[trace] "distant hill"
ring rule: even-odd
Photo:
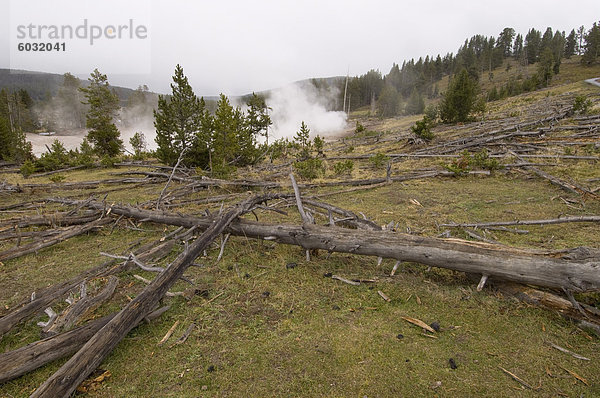
[[[43,100],[49,96],[54,97],[57,93],[59,88],[63,82],[63,74],[58,74],[20,70],[0,69],[0,89],[5,88],[11,90],[25,89],[35,101]],[[123,104],[127,100],[134,90],[130,88],[115,86],[111,86],[115,91]],[[88,82],[87,79],[80,79],[82,86],[87,86]]]

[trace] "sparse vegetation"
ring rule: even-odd
[[[578,95],[577,97],[576,95],[573,105],[573,111],[576,113],[583,114],[587,114],[589,111],[592,105],[592,101],[588,98],[587,97],[582,95]]]
[[[311,252],[308,262],[303,247],[283,245],[269,237],[262,240],[233,236],[225,243],[212,245],[198,261],[204,267],[190,267],[184,276],[195,285],[180,280],[172,289],[185,295],[163,298],[170,308],[160,319],[137,326],[101,365],[111,375],[96,383],[89,396],[324,396],[484,396],[529,394],[516,380],[498,368],[506,369],[533,386],[537,396],[597,396],[600,392],[596,380],[600,367],[597,335],[554,311],[527,304],[497,290],[499,285],[486,285],[482,291],[463,273],[405,261],[395,268],[395,261],[351,254]],[[568,55],[573,59],[560,65],[560,73],[545,77],[553,89],[531,92],[518,97],[502,97],[488,105],[485,120],[470,124],[472,109],[463,125],[438,125],[433,145],[410,146],[410,132],[426,141],[438,116],[435,106],[425,108],[425,115],[375,119],[362,110],[354,132],[339,142],[310,137],[310,127],[303,122],[292,143],[285,138],[257,146],[251,137],[267,134],[261,129],[251,134],[243,114],[222,95],[217,113],[210,115],[211,125],[220,135],[212,153],[203,147],[206,165],[184,171],[168,188],[164,211],[182,215],[218,214],[222,209],[266,188],[225,183],[196,189],[204,175],[248,182],[276,182],[289,194],[289,167],[304,180],[320,179],[314,184],[301,183],[302,196],[309,200],[324,200],[388,227],[385,233],[409,232],[416,241],[423,237],[482,238],[502,243],[498,251],[525,248],[554,253],[557,259],[566,248],[600,246],[599,223],[526,226],[513,230],[441,228],[441,223],[554,218],[563,215],[600,215],[600,203],[593,196],[567,192],[513,164],[504,169],[496,153],[517,164],[504,148],[529,144],[527,154],[551,156],[530,161],[546,172],[596,191],[600,173],[593,160],[561,159],[561,155],[600,155],[594,136],[574,137],[574,129],[588,132],[587,122],[570,116],[540,125],[547,134],[512,138],[463,147],[474,137],[491,138],[491,132],[545,118],[572,103],[579,115],[598,105],[597,89],[575,82],[557,84],[564,74],[577,77],[583,67],[577,54]],[[79,211],[78,207],[42,201],[51,197],[87,198],[91,192],[107,203],[102,217],[115,217],[109,225],[32,254],[3,262],[0,277],[0,312],[30,300],[32,291],[61,282],[106,260],[98,252],[128,253],[145,244],[162,240],[176,228],[143,221],[133,223],[110,213],[111,203],[153,207],[166,179],[152,178],[139,185],[115,181],[115,173],[148,171],[135,165],[113,168],[119,156],[98,156],[88,141],[70,152],[58,140],[38,159],[29,159],[20,166],[21,176],[14,169],[4,168],[0,187],[20,187],[19,191],[0,191],[0,221],[4,223],[0,252],[27,244],[54,226],[18,227],[18,240],[8,238],[16,220]],[[525,39],[509,28],[490,46],[488,39],[466,43],[456,57],[458,64],[469,66],[469,49],[481,44],[481,52],[466,71],[469,80],[485,65],[498,65],[490,82],[488,69],[479,85],[507,87],[509,74],[522,67],[516,63],[536,50],[529,76],[537,75],[544,38],[557,36],[532,32]],[[129,271],[120,273],[119,289],[108,303],[88,314],[91,320],[121,309],[145,287]],[[243,218],[278,225],[301,222],[293,200],[279,199]],[[58,361],[0,386],[6,396],[26,397],[64,362]],[[0,339],[0,352],[12,350],[39,339],[40,313]],[[403,82],[411,82],[409,71],[427,70],[436,77],[438,61],[430,58],[394,67],[385,83],[395,84],[392,77],[404,76]],[[34,173],[97,161],[104,167],[91,170],[73,170],[36,178]],[[383,183],[338,187],[336,183],[358,184],[381,179],[393,153],[393,176],[408,178]],[[165,267],[191,243],[178,241],[167,256],[151,264]],[[576,300],[598,308],[600,300],[598,293],[575,293]],[[66,184],[104,180],[91,191],[67,190]],[[318,225],[345,217],[317,210],[311,213]],[[401,318],[417,318],[440,330],[431,335]],[[248,134],[231,146],[227,128],[233,126]],[[550,342],[592,359],[585,362],[549,346]],[[325,277],[334,274],[361,281],[356,287]],[[87,285],[93,295],[106,281],[99,277]],[[175,323],[173,337],[163,346],[156,344]],[[129,143],[143,156],[142,136]],[[189,338],[180,344],[173,344],[193,323]],[[390,382],[383,374],[404,375],[402,382]],[[575,52],[577,33],[564,44]],[[482,169],[495,173],[464,176],[468,172]],[[429,102],[428,83],[418,91]],[[395,87],[401,99],[409,84]],[[377,73],[369,73],[373,88],[377,86]],[[51,305],[56,309],[65,308],[62,298]],[[445,168],[462,178],[448,178]],[[154,275],[134,270],[150,279]]]
[[[377,154],[370,157],[369,161],[374,168],[378,169],[382,169],[386,167],[388,162],[390,160],[388,156],[383,153],[377,153]]]
[[[335,163],[333,167],[334,169],[334,173],[335,175],[339,175],[350,174],[352,171],[354,167],[354,162],[351,160],[343,160],[345,161],[340,161]]]

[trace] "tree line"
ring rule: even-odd
[[[440,98],[439,82],[446,76],[457,76],[462,70],[466,70],[471,80],[480,81],[485,74],[493,82],[493,72],[504,65],[506,60],[511,60],[519,66],[538,65],[536,73],[526,79],[511,80],[505,86],[492,88],[488,99],[492,100],[533,90],[547,86],[554,75],[559,73],[562,59],[581,54],[581,64],[588,65],[597,63],[600,53],[600,26],[596,22],[587,32],[583,26],[573,30],[568,34],[548,27],[543,33],[533,27],[525,35],[517,34],[513,28],[504,28],[497,37],[491,36],[475,35],[463,43],[455,54],[450,53],[405,61],[402,65],[394,64],[386,76],[376,70],[371,70],[362,75],[353,77],[346,82],[339,82],[341,110],[355,109],[371,105],[371,111],[386,117],[401,114],[422,114],[425,108],[424,99]],[[512,63],[506,62],[507,68],[512,68]]]

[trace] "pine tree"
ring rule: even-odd
[[[6,160],[15,161],[20,163],[33,157],[32,152],[32,144],[26,141],[23,129],[32,127],[32,122],[30,116],[30,110],[27,106],[28,100],[28,95],[26,96],[21,92],[10,93],[7,89],[2,89],[0,92],[0,160]]]
[[[224,94],[220,94],[220,98],[217,104],[217,108],[214,115],[212,125],[211,151],[213,172],[222,173],[226,173],[233,165],[244,165],[252,162],[255,154],[255,141],[246,124],[243,113],[239,107],[233,107],[228,99]]]
[[[171,87],[173,93],[169,96],[158,95],[158,109],[154,111],[156,134],[155,140],[158,146],[156,153],[158,158],[166,164],[174,165],[183,151],[185,151],[184,163],[189,166],[198,165],[203,166],[207,165],[209,136],[203,127],[203,121],[207,116],[204,100],[197,97],[184,74],[181,66],[177,64]]]
[[[479,92],[479,87],[477,81],[471,78],[466,70],[462,69],[457,76],[452,78],[440,104],[440,117],[444,123],[448,123],[463,122],[469,120],[471,113],[475,110],[477,101],[477,96]]]
[[[250,130],[250,133],[256,137],[260,135],[264,136],[266,140],[266,146],[269,142],[268,130],[270,125],[272,125],[272,121],[269,115],[269,110],[272,110],[266,104],[264,97],[252,93],[252,95],[247,103],[248,109],[246,119],[247,125]]]
[[[119,109],[119,99],[115,92],[110,90],[107,76],[95,69],[91,74],[89,81],[89,86],[84,88],[79,88],[86,98],[86,104],[89,104],[90,108],[86,116],[86,126],[89,130],[87,138],[94,147],[95,151],[102,156],[113,156],[117,155],[121,152],[123,143],[120,138],[120,133],[113,121],[115,118]]]
[[[515,36],[515,29],[507,27],[503,29],[498,38],[497,45],[502,51],[503,57],[507,57],[511,56],[512,52],[512,48],[513,40]]]
[[[531,29],[527,34],[525,38],[524,50],[526,54],[526,59],[528,64],[533,64],[537,62],[540,51],[541,41],[541,32],[535,29]]]
[[[412,93],[406,105],[405,112],[410,115],[421,114],[425,110],[425,105],[423,97],[415,88]]]
[[[545,86],[548,86],[553,75],[555,61],[554,60],[554,56],[550,48],[545,48],[541,54],[537,73],[539,82]]]
[[[581,61],[585,65],[590,65],[596,62],[600,53],[600,25],[594,23],[592,27],[584,37],[585,41],[584,47],[585,49]]]
[[[295,144],[297,145],[299,150],[298,157],[301,161],[310,158],[310,153],[312,144],[310,140],[310,130],[307,126],[303,120],[301,124],[300,130],[295,133],[294,140]]]
[[[565,48],[564,52],[565,58],[570,59],[576,53],[577,39],[576,33],[574,29],[572,29],[572,30],[566,39]]]
[[[377,103],[377,108],[379,115],[385,117],[389,117],[397,115],[399,109],[400,101],[400,97],[398,93],[394,87],[390,84],[386,84],[379,96]]]

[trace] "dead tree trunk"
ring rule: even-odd
[[[281,243],[300,246],[305,249],[321,249],[333,252],[339,252],[373,256],[415,262],[431,266],[484,275],[497,279],[555,288],[563,288],[579,292],[600,290],[600,257],[597,250],[581,248],[555,253],[544,254],[503,246],[452,239],[443,239],[417,236],[381,231],[361,231],[313,225],[296,226],[292,225],[272,225],[239,220],[230,225],[225,231],[234,235],[271,240]],[[123,206],[112,206],[112,213],[155,222],[188,227],[195,226],[206,229],[215,221],[207,218],[184,217],[164,212],[155,212]],[[90,202],[89,206],[101,205]]]
[[[114,222],[109,218],[103,218],[105,219],[96,220],[80,226],[74,226],[55,236],[48,238],[23,246],[10,249],[0,253],[0,261],[4,261],[20,257],[37,251],[64,241],[70,238],[86,233],[109,223]]]
[[[84,325],[69,331],[55,335],[14,350],[0,354],[0,383],[19,377],[51,362],[75,353],[93,336],[117,314],[113,313],[104,317],[90,321]],[[164,307],[148,315],[144,320],[148,322],[159,317],[163,313],[170,307]]]
[[[54,301],[61,297],[84,281],[97,277],[101,277],[115,274],[127,269],[133,262],[128,262],[115,266],[116,260],[110,260],[79,275],[65,282],[60,283],[33,293],[30,299],[23,303],[18,307],[0,319],[0,337],[10,330],[16,325],[47,307]],[[142,247],[134,252],[137,254],[140,261],[147,261],[153,259],[159,258],[169,253],[175,243],[174,239],[163,242],[158,241]]]
[[[102,318],[91,321],[85,325],[64,333],[59,334],[30,344],[19,349],[0,354],[0,383],[10,380],[25,374],[57,359],[62,358],[75,352],[89,340],[92,336],[117,314],[112,314]]]
[[[33,393],[30,397],[68,397],[87,376],[93,371],[127,334],[136,325],[151,311],[168,290],[183,274],[198,255],[238,217],[252,209],[255,205],[271,198],[271,195],[251,198],[212,221],[203,234],[195,241],[160,274],[133,300],[88,341],[79,351]]]

